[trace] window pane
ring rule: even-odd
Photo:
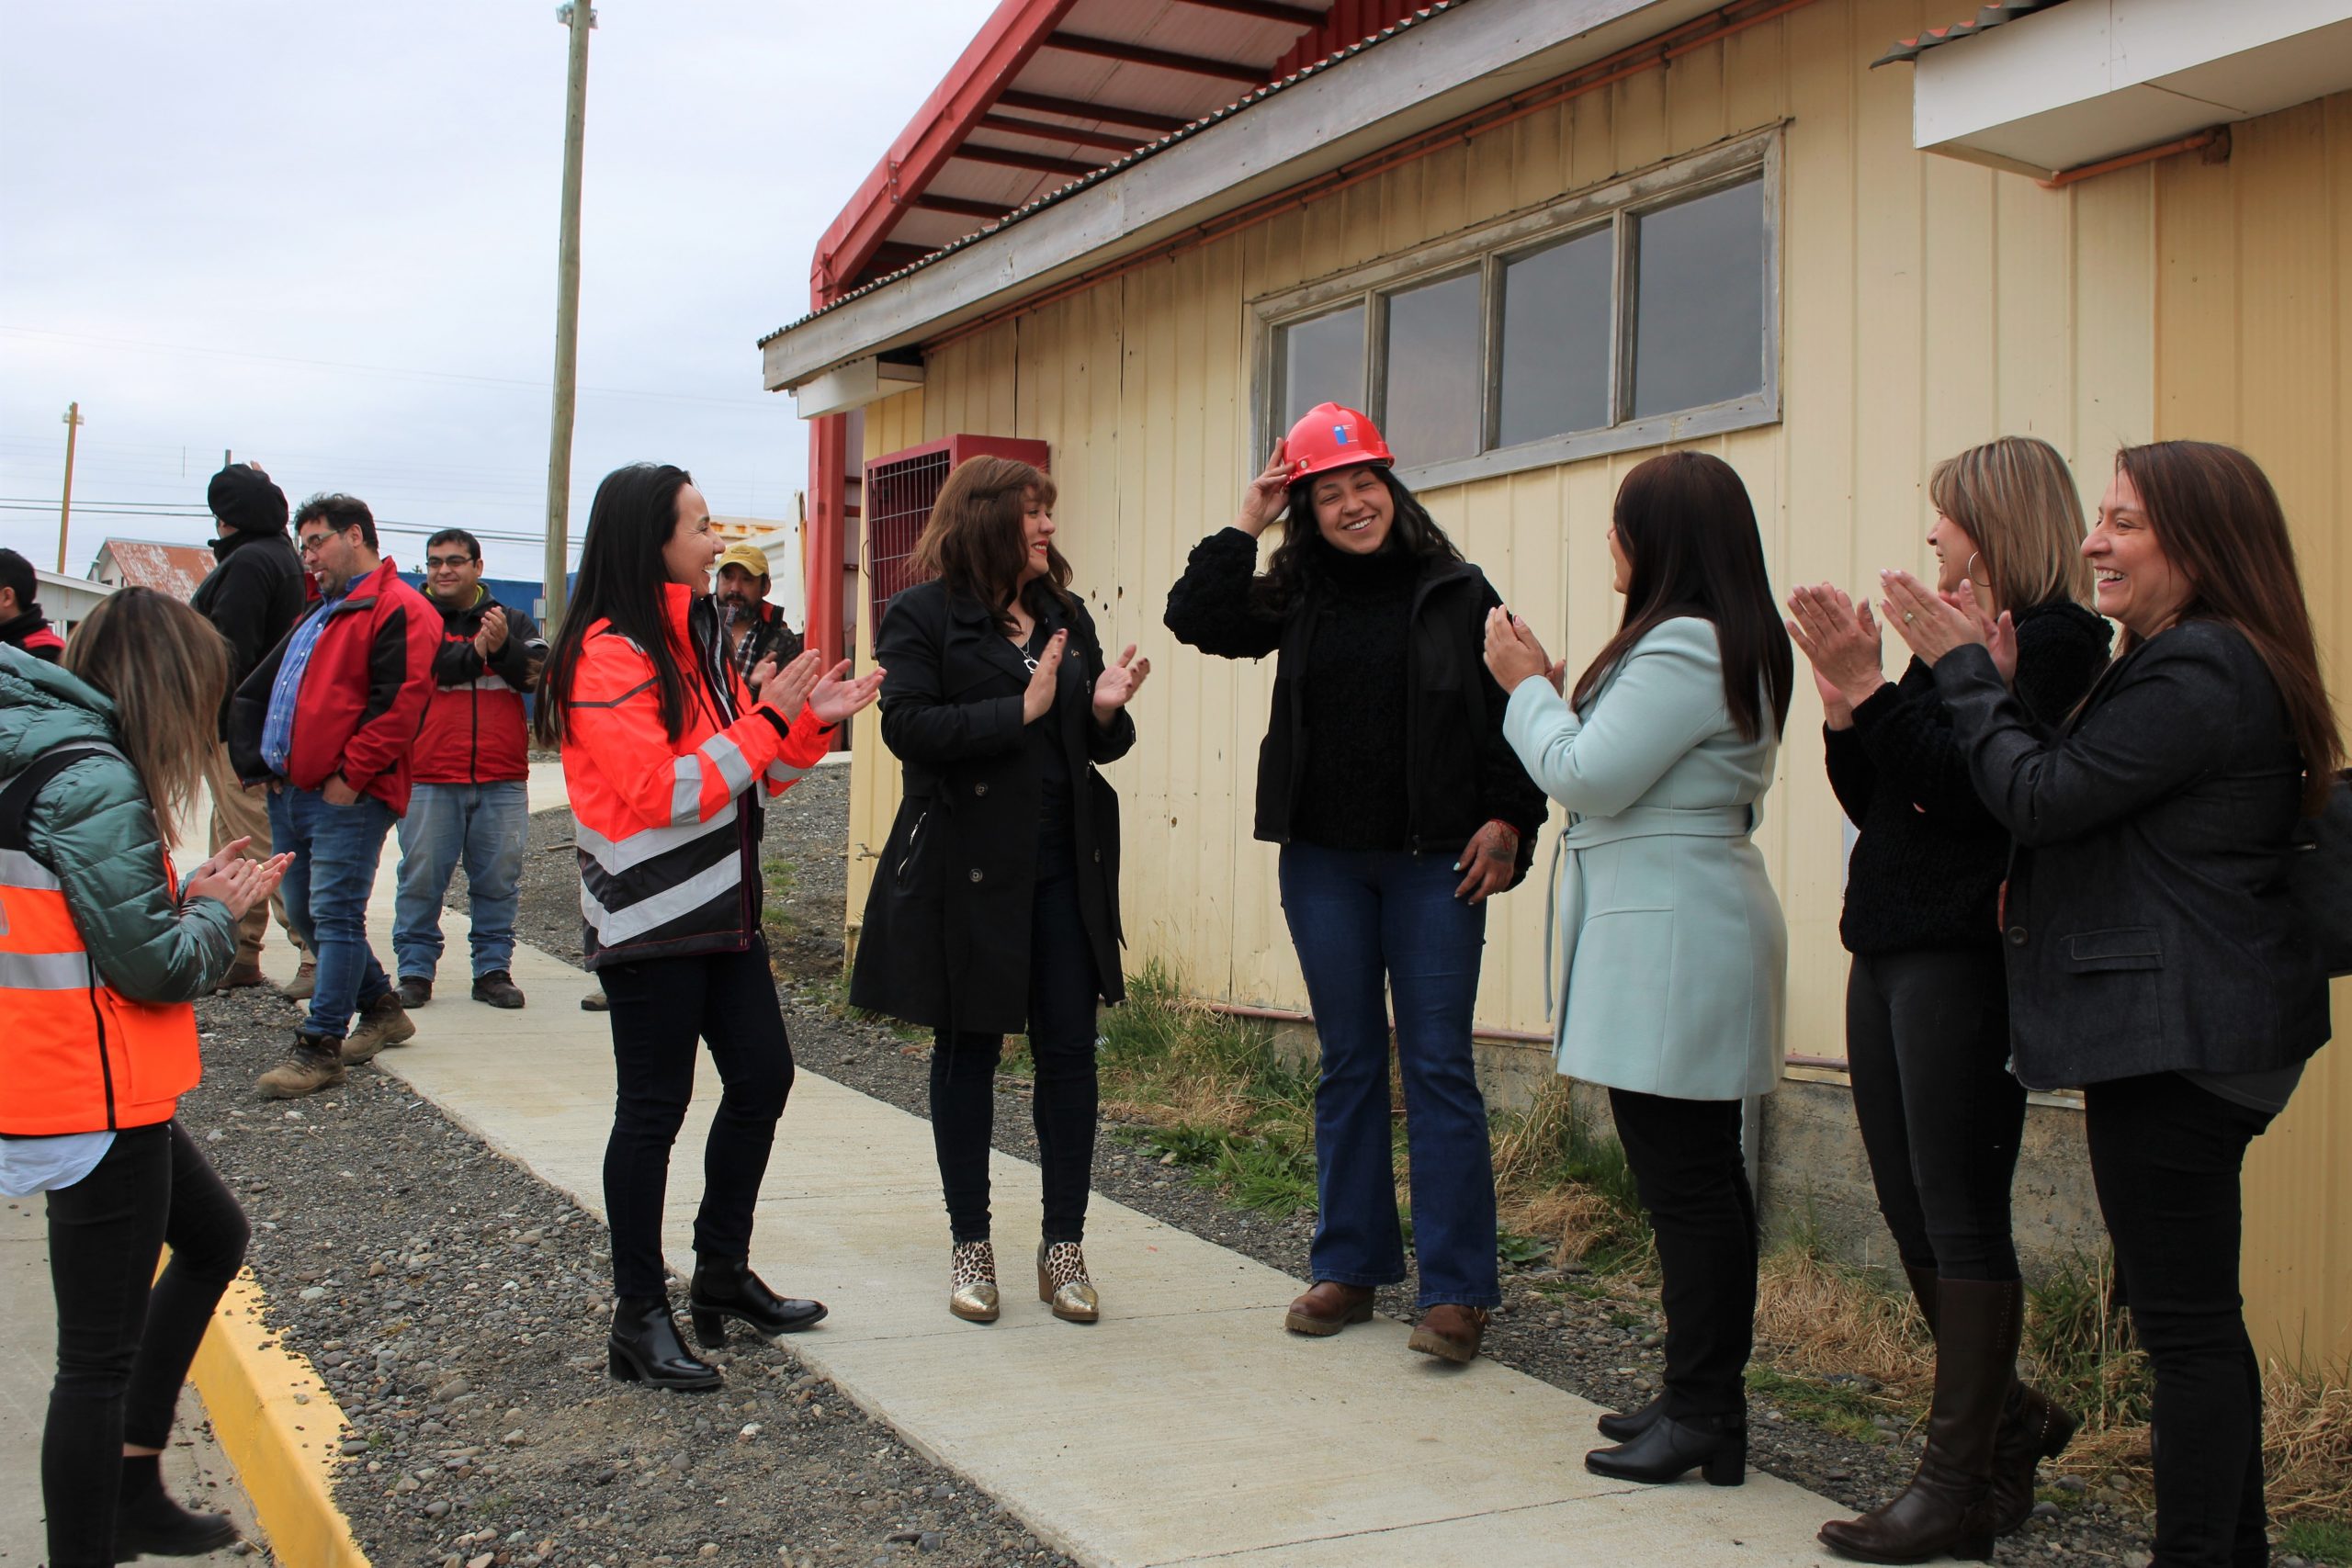
[[[1498,445],[1508,446],[1611,423],[1608,403],[1611,359],[1611,231],[1606,228],[1504,265]]]
[[[1764,279],[1762,185],[1758,179],[1646,215],[1639,220],[1634,415],[1642,417],[1699,407],[1757,391],[1762,385]]]
[[[1274,433],[1278,438],[1311,408],[1329,400],[1361,409],[1365,401],[1363,372],[1365,310],[1360,304],[1281,328],[1278,344],[1283,391],[1279,427]]]
[[[1474,272],[1393,294],[1386,299],[1387,324],[1385,393],[1383,432],[1401,466],[1476,454],[1480,445],[1482,341],[1479,274]]]

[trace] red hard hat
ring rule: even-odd
[[[1367,463],[1393,466],[1394,457],[1377,427],[1362,412],[1329,401],[1313,407],[1289,430],[1283,450],[1292,481],[1320,472]]]

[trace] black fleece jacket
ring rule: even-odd
[[[228,641],[232,652],[232,694],[274,649],[302,614],[306,604],[301,563],[281,523],[277,528],[232,532],[213,543],[217,564],[190,598],[191,605],[208,618]],[[227,706],[223,705],[221,735],[225,738]]]
[[[1930,668],[1913,659],[1899,682],[1883,687],[1855,709],[1852,728],[1825,732],[1827,770],[1833,792],[1860,833],[1849,861],[1840,936],[1849,953],[1874,953],[1919,949],[1981,948],[1998,944],[1997,899],[2010,852],[2010,835],[1982,802]],[[2019,651],[2015,694],[2036,724],[2054,728],[2081,701],[2106,665],[2112,631],[2106,621],[2081,606],[2063,599],[2030,608],[2015,617]]]

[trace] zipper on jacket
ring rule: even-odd
[[[897,879],[904,883],[921,829],[927,820],[928,808],[920,813],[916,822],[910,832],[905,853],[901,858],[896,870]]]
[[[95,964],[85,954],[89,978],[87,990],[97,1038],[98,1054],[106,1106],[106,1127],[107,1131],[117,1131],[117,1102],[111,1070],[107,1035],[98,993],[98,981]]]

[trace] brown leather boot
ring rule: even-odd
[[[1413,1333],[1408,1348],[1464,1365],[1477,1357],[1490,1315],[1487,1309],[1452,1303],[1441,1303],[1431,1307]]]
[[[1871,1563],[1913,1563],[1943,1555],[1981,1562],[1990,1558],[1995,1541],[1990,1500],[1995,1446],[2014,1374],[2015,1359],[2021,1328],[2022,1288],[2019,1282],[1939,1280],[1936,1287],[1937,1366],[1927,1446],[1912,1482],[1895,1498],[1860,1519],[1825,1523],[1818,1537],[1839,1554]]]
[[[2053,1459],[2066,1448],[2079,1425],[2078,1417],[2030,1385],[2013,1376],[1995,1447],[1991,1506],[1996,1535],[2012,1534],[2029,1519],[2035,1499],[2036,1467],[2041,1459]],[[1932,1335],[1935,1327],[1938,1277],[1934,1271],[1905,1265],[1905,1272]]]
[[[1373,1314],[1374,1289],[1323,1280],[1292,1303],[1285,1315],[1284,1328],[1292,1332],[1313,1337],[1329,1337],[1340,1333],[1345,1326],[1368,1321]]]
[[[239,958],[224,973],[216,988],[220,991],[261,987],[268,984],[258,960]]]

